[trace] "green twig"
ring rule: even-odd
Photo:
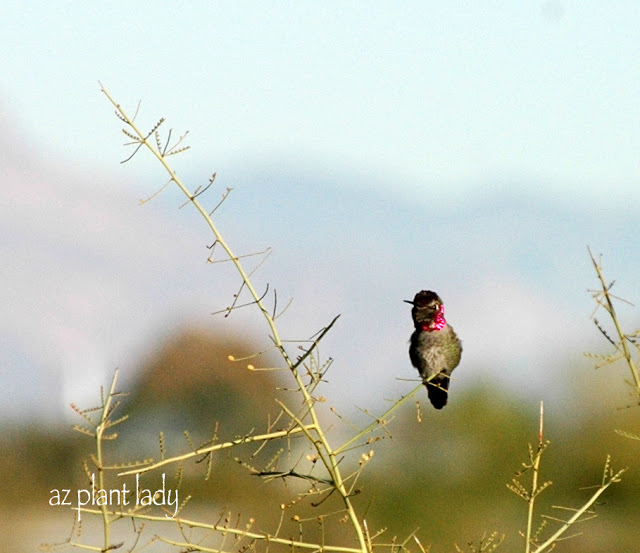
[[[602,291],[597,292],[594,296],[599,305],[603,307],[609,314],[616,330],[619,340],[618,344],[609,338],[599,326],[598,327],[605,336],[622,354],[630,370],[635,386],[636,393],[640,398],[640,375],[630,352],[628,345],[628,337],[622,330],[612,300],[612,296],[610,292],[611,286],[607,284],[602,272],[602,268],[596,260],[589,247],[587,248],[601,285]],[[601,297],[604,297],[604,303],[602,302]]]
[[[539,424],[538,445],[534,461],[532,465],[533,472],[532,477],[531,491],[528,503],[528,510],[526,536],[525,553],[530,552],[533,523],[535,501],[537,496],[541,490],[538,487],[538,482],[539,470],[542,454],[545,447],[544,440],[544,405],[541,400],[540,405]]]
[[[149,133],[143,134],[134,121],[111,96],[104,87],[100,85],[103,93],[116,109],[116,114],[133,132],[123,128],[124,134],[131,139],[136,147],[133,154],[124,161],[131,159],[144,145],[163,166],[170,176],[170,180],[175,183],[205,220],[215,237],[215,242],[221,246],[234,265],[249,293],[260,310],[270,329],[273,342],[290,370],[302,395],[312,427],[316,429],[318,436],[313,442],[316,448],[323,451],[323,460],[332,477],[335,486],[341,495],[362,552],[367,553],[366,540],[359,520],[344,487],[335,452],[331,447],[320,425],[314,406],[314,401],[297,370],[298,366],[316,345],[319,339],[315,341],[309,351],[296,363],[290,358],[280,337],[274,318],[264,305],[262,296],[258,294],[241,262],[224,239],[211,218],[210,214],[198,200],[199,193],[192,194],[178,177],[166,160],[166,156],[178,152],[173,145],[169,152],[160,147],[156,129],[164,122],[162,118]],[[335,322],[335,318],[322,333],[321,338]],[[150,139],[151,135],[156,137],[156,145]],[[299,425],[304,431],[305,425],[300,421]]]
[[[620,481],[620,477],[627,469],[622,469],[615,473],[604,479],[602,484],[594,494],[580,509],[576,510],[574,515],[569,519],[547,540],[536,548],[533,553],[542,553],[560,539],[564,533],[586,513],[589,509],[606,490],[611,484],[616,483]]]
[[[197,528],[224,533],[257,541],[262,540],[269,544],[279,544],[289,546],[291,549],[296,548],[341,553],[361,553],[363,549],[357,548],[315,544],[287,538],[280,538],[270,534],[262,532],[254,532],[244,529],[235,528],[218,524],[208,524],[194,520],[178,518],[177,517],[173,520],[184,527]],[[163,515],[148,515],[140,513],[135,513],[135,519],[160,522],[166,522],[167,518]],[[131,513],[124,511],[107,511],[111,516],[121,518],[131,517]],[[200,550],[196,544],[190,543],[186,543],[181,546],[187,550]],[[99,515],[100,511],[95,509],[83,509],[83,512]],[[167,541],[166,538],[157,538],[163,541]]]
[[[610,457],[608,456],[605,464],[602,480],[597,490],[582,507],[578,509],[559,507],[554,508],[569,510],[575,513],[567,521],[557,517],[543,516],[544,520],[538,531],[534,535],[533,530],[534,509],[537,496],[552,483],[548,482],[538,485],[541,457],[549,442],[544,440],[543,431],[543,402],[540,406],[540,418],[538,440],[538,444],[536,449],[529,445],[530,464],[523,463],[524,469],[518,473],[518,477],[532,469],[531,485],[527,489],[516,477],[507,487],[528,503],[527,526],[525,536],[525,553],[544,553],[553,549],[559,540],[572,538],[573,535],[563,536],[575,523],[585,521],[596,516],[589,510],[610,485],[620,481],[620,477],[626,469],[620,470],[614,474],[610,466]],[[539,537],[547,520],[561,523],[560,527],[547,539],[541,543]],[[589,518],[581,518],[587,513],[594,515]]]
[[[225,449],[252,442],[260,442],[287,437],[304,431],[314,426],[309,425],[307,426],[297,427],[287,430],[272,432],[265,434],[245,436],[231,441],[200,448],[188,453],[164,459],[139,468],[129,470],[118,473],[118,476],[124,476],[134,474],[143,473],[157,469],[163,466],[220,450]]]
[[[420,384],[406,395],[396,402],[384,413],[376,418],[373,422],[349,439],[334,451],[337,454],[344,452],[350,446],[365,435],[386,424],[389,416],[410,399],[420,390],[423,388],[423,384]]]

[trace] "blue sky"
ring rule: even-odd
[[[2,255],[9,260],[3,279],[2,363],[13,380],[15,398],[40,405],[47,393],[60,392],[60,406],[93,393],[116,366],[129,366],[172,320],[191,317],[210,325],[209,313],[227,300],[212,297],[212,289],[234,293],[235,280],[211,281],[202,264],[203,226],[172,207],[183,202],[173,193],[142,209],[136,203],[164,181],[150,160],[118,165],[123,156],[121,126],[99,90],[98,79],[131,113],[142,99],[141,123],[150,127],[162,115],[178,133],[189,129],[191,152],[176,162],[179,172],[200,184],[215,170],[221,186],[238,186],[220,216],[240,245],[250,251],[273,245],[272,274],[281,294],[298,298],[283,326],[312,334],[338,312],[344,313],[330,344],[348,368],[332,380],[343,385],[343,399],[367,406],[369,387],[355,389],[347,371],[364,364],[381,397],[390,377],[412,378],[405,351],[411,324],[402,301],[424,286],[438,289],[464,340],[466,359],[522,387],[516,366],[543,389],[552,363],[539,352],[563,356],[583,352],[591,308],[585,289],[595,284],[584,246],[603,252],[628,298],[639,298],[633,226],[639,200],[640,112],[640,5],[631,1],[604,6],[596,2],[343,2],[336,7],[310,2],[194,2],[170,5],[119,1],[107,3],[10,2],[3,8],[0,27],[7,53],[0,58],[0,167],[4,174]],[[361,317],[371,322],[358,350],[349,343]],[[504,335],[498,348],[492,347],[494,322]]]
[[[143,113],[151,118],[163,115],[190,130],[194,139],[193,163],[207,162],[219,170],[231,162],[279,157],[376,173],[410,195],[462,195],[486,180],[517,177],[560,197],[603,197],[612,191],[638,198],[640,94],[640,5],[636,2],[548,1],[540,2],[342,2],[338,4],[307,2],[202,2],[149,4],[141,2],[80,3],[10,2],[3,9],[0,28],[8,52],[0,61],[0,92],[4,109],[34,146],[81,166],[110,165],[117,154],[110,111],[96,88],[98,79],[126,106],[143,100]]]

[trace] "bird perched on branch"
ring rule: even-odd
[[[423,290],[417,293],[413,300],[403,300],[413,305],[411,312],[415,328],[410,340],[409,354],[413,366],[417,368],[427,389],[429,399],[436,410],[446,406],[451,373],[458,365],[461,359],[462,347],[461,343],[453,329],[446,321],[444,315],[444,306],[441,299],[435,292]]]

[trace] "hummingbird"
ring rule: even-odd
[[[450,375],[460,362],[462,350],[462,344],[453,329],[446,321],[444,315],[444,304],[436,292],[423,290],[416,294],[413,300],[403,300],[413,306],[411,313],[415,328],[410,340],[409,355],[413,366],[418,370],[427,389],[429,399],[436,409],[441,409],[447,404]]]

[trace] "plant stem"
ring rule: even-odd
[[[378,417],[376,417],[374,421],[365,428],[352,437],[335,450],[335,453],[338,454],[344,451],[356,441],[366,434],[373,431],[386,421],[387,417],[410,399],[424,386],[420,384],[406,395],[396,402],[384,413]]]
[[[539,468],[541,460],[543,445],[543,434],[544,408],[542,400],[540,406],[539,426],[538,447],[536,455],[532,465],[532,471],[533,469],[531,492],[528,504],[528,511],[526,537],[525,553],[530,553],[531,543],[531,538],[533,523],[535,500],[537,495]]]
[[[322,429],[315,411],[314,401],[306,387],[297,369],[299,363],[294,363],[288,354],[279,335],[274,319],[265,307],[260,296],[255,289],[239,258],[233,252],[220,233],[207,211],[197,199],[197,194],[191,194],[167,162],[164,154],[147,139],[153,134],[144,135],[134,122],[111,96],[101,84],[100,86],[103,93],[116,109],[119,116],[135,132],[137,144],[146,146],[167,171],[171,179],[187,197],[204,219],[228,257],[233,263],[254,301],[262,313],[270,329],[273,341],[294,377],[297,385],[303,396],[304,402],[312,422],[311,426],[317,433],[319,443],[312,439],[314,446],[320,445],[328,456],[323,458],[330,473],[335,487],[342,497],[344,505],[357,536],[361,551],[366,553],[368,550],[363,530],[344,486],[335,451],[331,447]],[[327,329],[334,323],[335,319]],[[127,132],[127,136],[132,136]]]
[[[102,397],[103,403],[103,407],[100,422],[96,428],[96,456],[98,475],[98,490],[106,490],[103,459],[103,439],[104,433],[109,424],[109,418],[111,407],[111,402],[114,396],[116,383],[118,376],[118,369],[115,369],[110,389],[106,397]],[[111,521],[108,512],[106,504],[104,502],[100,508],[103,520],[104,536],[104,552],[111,546],[110,539],[110,525]]]
[[[603,306],[609,313],[613,322],[620,341],[619,344],[622,349],[623,354],[632,374],[636,389],[636,393],[640,396],[640,376],[637,368],[629,350],[627,342],[627,338],[621,328],[609,293],[609,289],[603,276],[602,271],[589,247],[588,251],[602,287],[607,306]]]

